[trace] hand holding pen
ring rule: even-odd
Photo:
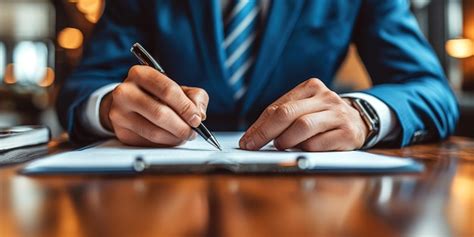
[[[199,88],[180,86],[159,70],[164,72],[155,60],[145,61],[152,57],[142,48],[138,51],[138,44],[135,44],[132,52],[138,57],[141,63],[150,66],[134,66],[129,70],[127,78],[102,100],[100,111],[101,122],[106,128],[113,130],[119,140],[128,145],[141,146],[176,146],[194,138],[196,130],[201,136],[206,136],[207,140],[216,147],[221,148],[210,132],[201,123],[205,118],[209,98],[206,92]],[[156,62],[154,66],[152,61]]]

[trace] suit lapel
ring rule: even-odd
[[[223,41],[223,28],[222,15],[219,0],[202,1],[194,0],[188,0],[189,4],[189,9],[191,16],[193,26],[200,50],[203,57],[202,59],[204,63],[209,76],[215,86],[214,92],[220,97],[221,101],[230,106],[234,104],[232,96],[228,96],[233,94],[225,79],[225,73],[226,73],[224,65],[225,59],[225,55],[221,45]]]
[[[282,0],[273,0],[269,9],[268,16],[263,35],[254,69],[251,74],[250,81],[246,95],[244,97],[243,106],[240,114],[243,115],[247,113],[253,103],[254,103],[263,87],[269,79],[270,74],[279,58],[300,14],[305,1],[301,0],[284,1]]]

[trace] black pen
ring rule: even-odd
[[[131,48],[131,52],[137,57],[141,64],[146,65],[152,67],[157,70],[161,73],[166,75],[165,71],[153,57],[138,43],[135,43]],[[206,127],[203,123],[199,123],[201,124],[196,128],[192,128],[209,143],[215,147],[220,150],[222,150],[220,145],[215,137]]]

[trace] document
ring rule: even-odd
[[[80,150],[62,153],[31,162],[23,170],[23,174],[49,174],[60,173],[64,174],[83,173],[138,173],[142,172],[165,173],[177,173],[210,172],[218,170],[225,170],[237,173],[310,173],[327,172],[376,173],[399,172],[419,172],[423,170],[423,165],[410,158],[399,158],[373,154],[359,151],[337,152],[305,152],[297,150],[278,151],[271,143],[267,145],[259,151],[246,151],[238,148],[238,142],[243,133],[238,132],[216,132],[216,137],[223,147],[222,151],[217,150],[209,144],[200,138],[177,147],[169,148],[149,148],[125,146],[117,140],[113,139],[91,147]]]

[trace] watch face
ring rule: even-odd
[[[379,125],[379,118],[377,114],[373,108],[367,101],[363,100],[360,100],[361,104],[364,109],[364,112],[371,121],[371,122],[374,127],[374,129],[378,129]]]
[[[360,113],[364,121],[369,129],[369,133],[368,134],[365,142],[364,147],[368,144],[372,143],[373,139],[375,139],[378,133],[379,129],[379,120],[378,116],[375,111],[369,103],[361,99],[354,99],[353,102],[354,106]]]
[[[378,121],[379,119],[379,118],[374,108],[367,102],[365,102],[365,106],[366,106],[368,111],[373,119]]]

